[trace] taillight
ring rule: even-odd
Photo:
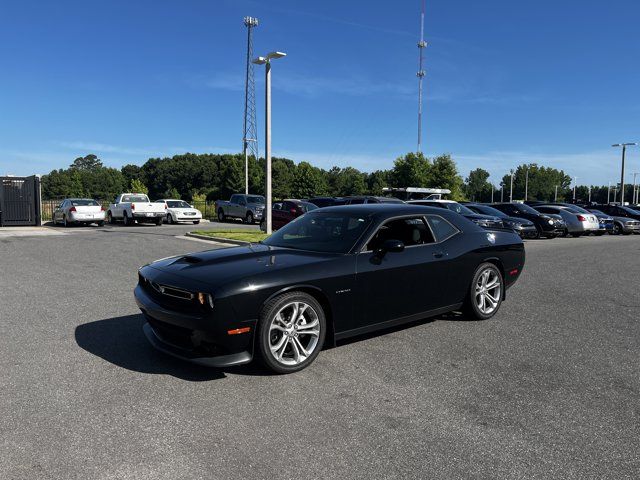
[[[165,202],[164,206],[165,210],[168,209],[168,206]]]
[[[133,202],[131,205],[131,210],[135,210],[135,205]]]
[[[104,212],[105,210],[104,206],[101,206],[101,211]]]
[[[76,206],[72,206],[69,210],[69,212],[75,212],[77,211],[75,207]]]
[[[582,222],[584,222],[588,220],[582,215],[577,215],[577,219]]]

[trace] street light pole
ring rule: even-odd
[[[503,199],[504,195],[504,181],[501,186],[501,193],[500,197],[501,199],[501,203],[505,200]]]
[[[265,205],[265,214],[266,232],[269,236],[272,232],[272,174],[271,151],[271,60],[284,57],[285,53],[276,51],[270,53],[264,57],[258,57],[252,61],[254,64],[265,65],[265,145],[266,175],[265,182],[266,186]]]
[[[510,171],[511,175],[510,190],[510,203],[512,203],[513,199],[512,200],[513,192],[513,187],[514,171],[512,170]]]
[[[555,188],[555,192],[554,203],[557,203],[558,189],[558,185],[556,185]]]
[[[526,170],[525,181],[525,203],[528,199],[528,183],[529,169],[528,166]]]
[[[575,205],[576,201],[576,191],[577,181],[577,177],[578,176],[574,177],[574,181],[573,196],[573,202]]]
[[[636,145],[638,144],[634,142],[629,142],[627,143],[613,144],[612,147],[622,147],[622,152],[621,175],[620,190],[621,194],[620,205],[624,207],[624,181],[625,159],[626,147]]]
[[[632,199],[632,204],[637,204],[638,202],[636,198],[636,177],[638,174],[638,172],[634,172],[633,175],[633,180]]]
[[[610,197],[611,185],[611,181],[609,181],[607,197],[607,204],[610,204]]]
[[[494,186],[495,185],[491,184],[491,203],[494,203]]]
[[[591,204],[591,185],[589,185],[588,190],[588,203]]]

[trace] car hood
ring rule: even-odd
[[[263,273],[268,270],[272,272],[286,268],[297,267],[303,267],[310,264],[330,260],[340,254],[334,254],[313,252],[289,249],[258,244],[251,245],[217,249],[162,259],[151,263],[148,267],[176,276],[217,287],[240,278],[244,278]]]
[[[638,220],[634,218],[630,217],[615,216],[611,217],[616,221],[622,222],[623,223],[634,222],[638,222]]]

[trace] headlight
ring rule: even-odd
[[[548,222],[550,225],[554,225],[552,224],[554,223],[552,219],[549,219]]]
[[[206,293],[198,292],[197,295],[198,302],[203,306],[209,305],[208,306],[213,309],[214,305],[212,296],[211,295]]]

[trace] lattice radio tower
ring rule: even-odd
[[[422,114],[423,92],[423,79],[425,75],[425,71],[423,68],[423,52],[427,45],[424,39],[424,27],[425,5],[425,0],[422,0],[421,22],[420,29],[420,39],[417,45],[419,49],[419,68],[417,75],[419,84],[418,99],[418,129],[417,148],[417,152],[420,153],[422,148]]]
[[[256,116],[256,108],[255,85],[253,64],[251,61],[253,57],[253,41],[252,34],[253,28],[258,26],[258,19],[254,17],[244,17],[244,24],[247,29],[246,79],[245,86],[244,130],[243,128],[243,151],[245,159],[245,193],[249,194],[248,167],[248,159],[249,155],[253,155],[256,160],[258,160],[258,146]]]

